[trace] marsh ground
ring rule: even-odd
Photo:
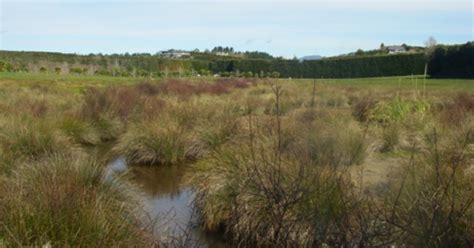
[[[399,244],[408,246],[458,244],[462,246],[473,244],[474,234],[472,205],[474,200],[472,177],[474,98],[474,80],[428,79],[417,77],[300,80],[289,79],[195,78],[153,79],[42,74],[1,73],[0,78],[0,208],[0,243],[7,246],[52,244],[62,246],[130,246],[134,244],[163,244],[140,224],[140,202],[134,195],[134,186],[121,181],[104,179],[102,169],[111,158],[124,155],[128,163],[155,166],[189,165],[190,183],[197,195],[196,203],[204,230],[224,233],[229,243],[245,246],[341,246]]]

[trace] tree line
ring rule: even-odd
[[[435,47],[431,54],[429,56],[428,70],[428,74],[432,77],[439,78],[474,78],[474,42],[469,42],[462,45],[450,46],[446,46],[440,45]]]
[[[433,47],[428,54],[418,53],[373,55],[359,56],[341,56],[311,61],[303,61],[278,58],[269,58],[263,54],[254,53],[255,57],[230,57],[201,54],[195,54],[189,59],[169,59],[151,55],[129,54],[120,55],[116,54],[109,55],[95,54],[85,55],[39,52],[24,52],[0,51],[0,71],[42,72],[121,76],[157,77],[166,76],[210,75],[217,74],[225,76],[268,77],[317,78],[343,78],[366,77],[394,76],[423,74],[426,67],[431,77],[474,78],[474,42],[469,42],[462,45],[447,46],[439,45]]]

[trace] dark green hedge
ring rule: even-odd
[[[431,77],[436,78],[474,78],[474,42],[469,42],[463,45],[449,46],[437,46],[431,55],[428,66],[428,73]]]
[[[417,74],[423,74],[426,58],[422,53],[389,55],[333,57],[315,61],[305,61],[277,59],[250,59],[202,55],[189,59],[168,59],[148,54],[117,54],[107,55],[97,54],[85,55],[39,52],[28,52],[0,51],[0,61],[5,61],[1,66],[3,70],[27,71],[33,68],[45,67],[49,71],[53,71],[57,67],[67,64],[69,68],[79,68],[93,70],[97,73],[117,75],[164,75],[168,73],[173,74],[187,75],[194,71],[198,73],[220,73],[238,75],[267,75],[277,71],[281,77],[306,78],[343,78],[366,77],[393,76]],[[438,46],[429,59],[428,72],[432,77],[457,77],[472,78],[474,73],[473,63],[474,53],[474,45],[472,41],[463,45],[451,46]]]
[[[313,61],[283,60],[219,60],[211,63],[210,70],[216,73],[225,71],[230,72],[248,72],[259,73],[260,71],[269,72],[278,71],[282,77],[309,78],[340,78],[363,77],[392,76],[418,74],[422,74],[424,69],[424,58],[423,54],[407,54],[378,56],[356,57],[346,57]]]

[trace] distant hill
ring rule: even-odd
[[[308,55],[310,56],[305,56],[298,59],[301,61],[306,61],[317,60],[321,60],[322,58],[322,56],[318,55]]]

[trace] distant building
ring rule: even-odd
[[[301,63],[301,61],[307,61],[320,60],[323,58],[319,55],[311,55],[309,56],[305,56],[298,59]]]
[[[383,48],[387,50],[389,54],[400,53],[406,53],[407,51],[405,47],[403,46],[393,45],[395,46],[386,46]]]
[[[229,53],[227,52],[215,52],[215,55],[220,56],[229,56]]]
[[[179,58],[190,57],[191,55],[191,53],[187,51],[171,49],[166,51],[161,51],[159,54],[160,56],[168,58]]]

